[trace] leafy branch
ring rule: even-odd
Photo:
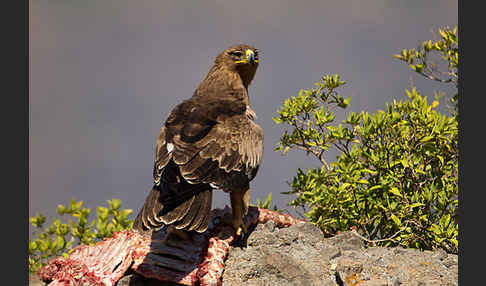
[[[458,85],[458,70],[459,54],[458,43],[457,26],[452,29],[448,28],[442,29],[438,29],[440,39],[436,41],[429,40],[424,42],[416,49],[403,49],[400,54],[399,53],[392,56],[408,64],[413,71],[428,79],[444,83],[453,83],[457,89]],[[443,60],[447,63],[447,71],[442,71],[438,69],[439,64],[430,59],[437,52]],[[457,109],[458,92],[451,98],[451,102],[456,105]]]

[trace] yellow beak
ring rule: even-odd
[[[259,60],[255,59],[255,53],[251,49],[247,49],[245,52],[245,56],[247,56],[243,59],[235,62],[238,64],[241,63],[252,63],[250,64],[258,63],[258,61]]]

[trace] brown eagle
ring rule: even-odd
[[[212,203],[212,189],[218,189],[230,193],[232,216],[229,222],[239,235],[244,230],[242,223],[243,216],[247,213],[250,199],[250,182],[257,174],[263,151],[263,132],[260,126],[254,122],[256,116],[249,104],[248,87],[254,77],[259,61],[258,50],[249,45],[242,44],[230,47],[218,55],[212,68],[196,89],[192,97],[182,102],[173,109],[159,131],[156,147],[153,174],[154,185],[134,223],[134,229],[143,230],[158,229],[165,225],[171,226],[172,231],[177,230],[204,232],[208,228],[210,210]]]

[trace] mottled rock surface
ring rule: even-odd
[[[422,251],[410,249],[374,247],[364,249],[362,240],[349,231],[331,238],[324,238],[318,228],[309,223],[301,223],[285,228],[277,229],[271,221],[265,224],[261,224],[249,235],[246,248],[234,247],[230,249],[223,276],[223,286],[262,285],[356,285],[364,286],[395,285],[458,285],[458,264],[457,255],[448,254],[442,250],[436,251]]]

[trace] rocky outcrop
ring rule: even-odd
[[[229,252],[223,275],[223,286],[262,285],[356,285],[364,286],[397,285],[458,285],[458,256],[441,251],[423,251],[412,249],[376,247],[364,248],[362,240],[351,232],[345,232],[331,238],[324,238],[319,229],[310,223],[301,223],[285,228],[276,228],[274,222],[270,221],[264,224],[259,224],[249,237],[247,241],[247,247],[232,247]]]
[[[223,268],[222,279],[218,280],[224,286],[261,285],[329,285],[364,286],[376,285],[458,285],[458,256],[441,251],[423,251],[412,249],[376,247],[365,248],[362,240],[352,232],[344,232],[331,238],[325,238],[319,228],[310,223],[295,221],[287,222],[288,216],[280,218],[272,212],[260,211],[259,222],[250,232],[245,241],[229,247]],[[116,282],[116,286],[143,286],[179,285],[181,284],[162,282],[152,278],[145,278],[130,269]],[[46,285],[32,276],[28,285]]]
[[[332,238],[324,238],[319,229],[310,223],[301,223],[285,228],[277,228],[272,220],[264,224],[259,224],[251,233],[246,242],[246,247],[238,246],[232,246],[229,251],[222,279],[222,286],[291,285],[317,286],[321,285],[346,286],[386,286],[405,285],[409,286],[446,285],[458,285],[458,257],[441,250],[435,251],[422,251],[413,249],[376,247],[364,248],[363,241],[351,232],[344,232]],[[133,274],[121,278],[117,285],[122,286],[143,286],[178,285],[176,284],[165,284]]]

